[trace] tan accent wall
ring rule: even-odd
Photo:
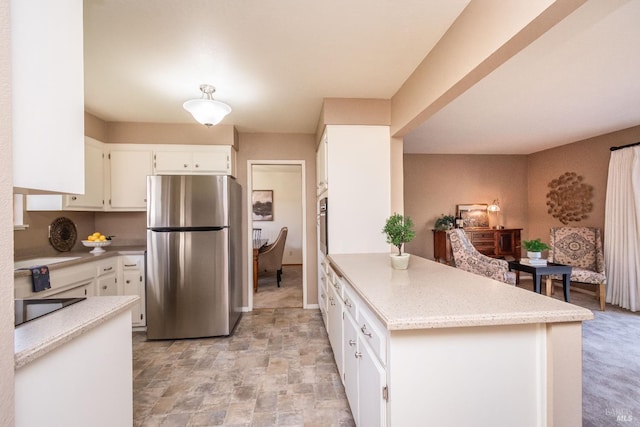
[[[315,159],[315,136],[310,134],[243,133],[239,134],[241,149],[238,153],[236,178],[242,186],[243,206],[242,213],[243,235],[243,271],[248,272],[248,260],[246,256],[248,250],[246,246],[247,236],[246,225],[248,221],[247,212],[247,161],[252,160],[305,160],[305,187],[306,197],[304,201],[306,209],[306,229],[302,231],[306,236],[306,257],[303,261],[307,268],[307,304],[317,304],[317,257],[316,242],[317,238],[316,223],[316,182]],[[248,306],[248,295],[246,295],[248,278],[246,274],[243,278],[243,305]]]
[[[584,221],[576,222],[571,222],[567,225],[599,227],[604,233],[605,206],[608,170],[610,155],[610,147],[624,145],[640,141],[640,125],[631,128],[572,143],[559,147],[528,155],[528,187],[529,235],[533,237],[540,237],[544,241],[548,242],[550,228],[563,225],[559,220],[551,216],[547,211],[546,196],[549,191],[548,183],[566,172],[574,172],[583,177],[585,183],[593,186],[593,210]]]
[[[640,142],[640,125],[631,128],[572,143],[526,156],[451,155],[404,154],[404,191],[405,213],[415,219],[417,235],[413,242],[407,244],[407,251],[433,260],[433,241],[432,230],[435,220],[442,214],[455,214],[456,203],[490,203],[495,197],[499,198],[501,207],[500,223],[509,228],[523,228],[522,239],[540,238],[548,243],[550,227],[564,225],[547,212],[546,196],[549,191],[548,183],[566,172],[574,172],[583,177],[585,183],[593,186],[593,209],[584,221],[568,223],[577,226],[594,226],[604,231],[604,225],[607,179],[611,147]],[[490,215],[491,225],[495,225],[495,217]]]
[[[404,154],[404,211],[414,220],[416,231],[416,238],[406,245],[407,252],[433,260],[433,229],[435,221],[441,214],[455,214],[457,204],[483,203],[490,204],[495,198],[499,198],[502,209],[500,213],[500,223],[508,228],[523,228],[526,237],[527,221],[527,157],[518,155],[444,155]],[[492,214],[490,218],[491,225],[496,225],[496,217]]]
[[[1,0],[0,5],[0,153],[0,220],[0,343],[0,389],[0,426],[14,426],[14,372],[15,368],[14,355],[14,312],[13,261],[13,182],[12,163],[12,112],[11,69],[10,40],[10,12],[9,1]]]
[[[107,122],[85,111],[84,116],[85,135],[95,139],[102,142],[106,141],[107,135]]]
[[[107,122],[106,139],[101,141],[108,143],[164,144],[207,145],[232,145],[238,150],[238,137],[234,125],[220,125],[209,127],[198,124],[148,123],[120,122]]]
[[[515,0],[506,2],[498,0],[472,0],[459,17],[392,98],[392,122],[391,135],[400,137],[405,135],[531,43],[583,4],[586,0],[549,0],[533,2],[526,0]]]
[[[106,235],[116,236],[113,239],[115,245],[146,245],[146,212],[95,212],[95,231],[99,231]]]
[[[81,240],[85,239],[89,234],[94,232],[94,212],[38,211],[24,211],[24,222],[29,225],[29,229],[18,231],[14,231],[15,246],[14,251],[15,257],[20,258],[31,256],[46,256],[60,253],[50,245],[48,234],[48,227],[57,217],[65,217],[70,219],[76,225],[77,233],[77,240],[72,250],[77,250],[82,251],[86,249],[82,244]]]

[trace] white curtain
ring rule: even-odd
[[[606,301],[635,312],[640,308],[639,300],[640,288],[640,146],[635,146],[612,151],[609,166],[606,198],[604,250],[607,279],[607,288]]]

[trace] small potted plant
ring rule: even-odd
[[[435,224],[434,228],[437,230],[443,230],[445,231],[453,228],[455,224],[455,217],[452,215],[446,215],[442,214],[435,222]]]
[[[393,268],[398,269],[407,269],[410,255],[402,252],[403,244],[409,242],[415,237],[415,233],[413,229],[413,223],[410,217],[396,213],[388,218],[382,232],[386,235],[387,239],[386,242],[395,246],[399,249],[397,254],[391,254],[391,260]]]
[[[541,258],[541,252],[550,248],[546,243],[542,242],[540,238],[526,241],[522,241],[522,245],[524,246],[527,251],[527,256],[531,259],[537,259]]]

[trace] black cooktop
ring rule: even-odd
[[[79,298],[59,298],[37,299],[15,299],[15,326],[18,326],[27,322],[51,313],[78,302],[87,299],[83,297]]]

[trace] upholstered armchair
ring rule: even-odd
[[[599,301],[601,310],[605,310],[606,277],[600,229],[592,227],[553,227],[550,232],[550,248],[547,259],[551,262],[573,266],[570,281],[594,285],[597,290],[593,292]],[[552,279],[559,280],[559,276],[551,275]]]
[[[276,271],[277,286],[280,287],[282,271],[282,264],[284,249],[288,231],[288,227],[283,227],[280,231],[278,236],[275,242],[260,249],[258,253],[258,260],[259,272],[272,271]]]
[[[478,252],[468,239],[463,229],[452,229],[447,232],[451,245],[452,253],[456,267],[469,272],[491,278],[512,285],[516,285],[516,273],[510,272],[507,261],[489,257]]]

